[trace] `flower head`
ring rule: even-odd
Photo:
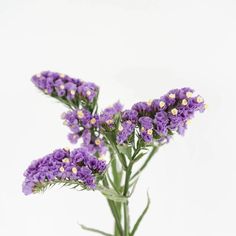
[[[105,171],[106,167],[106,163],[92,155],[85,149],[79,148],[81,149],[76,149],[71,152],[67,150],[63,149],[59,149],[50,154],[49,154],[42,158],[32,162],[32,163],[24,173],[25,179],[23,186],[23,191],[26,195],[40,191],[46,187],[51,184],[60,183],[75,184],[80,185],[89,189],[94,189],[96,186],[96,179],[95,175],[101,175]]]
[[[171,134],[175,131],[180,134],[183,135],[187,127],[187,122],[193,117],[195,112],[199,111],[202,112],[205,110],[205,106],[203,98],[200,96],[193,96],[193,89],[189,88],[183,88],[181,89],[175,89],[171,90],[163,96],[150,102],[138,102],[132,106],[131,110],[126,110],[122,113],[120,130],[117,135],[117,142],[121,144],[127,141],[129,136],[137,129],[141,137],[145,142],[149,143],[154,140],[161,141],[164,139],[169,140]],[[126,120],[132,123],[132,132],[130,131],[129,126],[125,125]]]
[[[117,143],[121,144],[125,142],[131,135],[134,132],[135,128],[135,124],[133,124],[129,119],[128,121],[124,121],[121,125],[120,130],[117,135]]]
[[[115,120],[114,120],[116,115],[120,114],[120,111],[121,113],[123,106],[119,103],[121,102],[116,102],[116,103],[112,105],[113,106],[107,108],[103,110],[99,117],[99,121],[100,125],[104,125],[110,128],[113,128],[114,126]]]
[[[71,106],[78,107],[81,100],[82,99],[86,100],[87,104],[93,102],[94,98],[98,96],[99,90],[98,86],[93,83],[85,82],[78,79],[73,78],[66,75],[55,72],[48,71],[44,71],[32,77],[32,81],[35,85],[37,87],[44,92],[44,93],[56,98],[63,102],[67,105]],[[83,106],[83,103],[80,104]]]
[[[81,96],[85,99],[86,99],[90,102],[94,101],[93,100],[98,94],[99,89],[98,86],[93,83],[89,83],[83,82],[81,86],[79,86],[77,90]]]

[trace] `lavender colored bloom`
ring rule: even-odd
[[[193,89],[187,87],[183,87],[185,88],[180,89],[178,93],[178,97],[179,99],[183,99],[191,97],[194,91]]]
[[[167,135],[168,131],[168,122],[169,124],[168,114],[166,112],[162,111],[158,112],[157,112],[154,119],[154,122],[156,126],[156,130],[157,134],[161,135],[159,136],[166,135]]]
[[[146,114],[151,111],[151,106],[146,102],[139,102],[135,104],[134,104],[131,109],[137,111],[140,116],[142,116]]]
[[[67,82],[65,85],[66,91],[67,91],[67,95],[66,97],[69,101],[74,99],[76,94],[77,89],[77,85],[75,83],[71,82]]]
[[[86,128],[83,132],[82,136],[83,142],[85,145],[89,145],[91,141],[91,132],[87,129]]]
[[[107,148],[103,139],[104,138],[98,137],[92,137],[91,141],[89,142],[91,143],[82,143],[82,147],[86,148],[90,153],[94,154],[98,154],[100,156],[105,155],[107,151]]]
[[[77,117],[77,115],[75,111],[70,111],[66,113],[63,113],[62,118],[63,119],[65,120],[65,124],[69,126],[76,124],[78,124]]]
[[[179,89],[174,89],[172,90],[171,90],[164,96],[159,99],[162,101],[164,101],[167,106],[170,106],[175,104],[178,98]]]
[[[139,122],[141,126],[140,133],[140,134],[144,141],[148,143],[152,142],[153,138],[153,122],[152,118],[145,116],[140,118],[139,117]]]
[[[114,106],[109,107],[104,110],[103,111],[100,115],[99,120],[99,122],[101,125],[106,124],[108,127],[113,128],[114,122],[114,116],[118,114],[122,111],[123,106],[119,103],[121,102],[116,102],[116,103],[112,105]]]
[[[78,87],[78,91],[81,95],[81,96],[85,98],[89,101],[92,102],[93,100],[98,94],[99,89],[98,86],[93,83],[85,83],[85,82],[80,86]]]
[[[196,111],[203,112],[205,109],[205,105],[203,99],[199,96],[193,96],[193,89],[189,88],[183,88],[181,89],[175,89],[171,90],[166,94],[159,99],[155,99],[151,102],[138,102],[132,106],[131,110],[125,110],[122,115],[121,125],[125,121],[130,121],[136,126],[140,126],[140,135],[145,142],[152,142],[153,138],[158,139],[161,141],[164,139],[169,140],[170,134],[175,131],[180,134],[183,135],[187,127],[187,121],[193,117]],[[117,142],[121,144],[122,143],[127,140],[127,136],[125,130],[122,132],[118,132],[117,137]]]
[[[95,131],[96,132],[100,130],[99,121],[100,117],[96,114],[92,116],[91,112],[85,109],[79,109],[77,110],[70,111],[68,112],[63,114],[62,117],[65,121],[65,123],[70,129],[73,133],[68,135],[68,137],[71,143],[76,144],[79,138],[81,137],[83,141],[82,146],[87,148],[89,152],[93,153],[94,154],[102,155],[106,153],[107,149],[107,148],[103,139],[101,136],[95,135]],[[120,109],[118,104],[117,103],[115,108],[113,108],[113,113],[115,109],[118,110]]]
[[[112,107],[113,111],[113,115],[114,114],[121,112],[123,108],[123,105],[118,101],[119,102],[114,103]]]
[[[167,107],[167,105],[164,99],[155,99],[152,101],[151,108],[151,109],[154,113],[160,111],[165,110]]]
[[[153,122],[152,118],[146,116],[142,116],[144,117],[139,118],[139,122],[144,129],[145,127],[146,131],[148,129],[152,129],[153,127]]]
[[[69,133],[68,136],[69,141],[73,144],[76,144],[77,143],[79,138],[80,138],[78,134],[73,133]]]
[[[122,120],[125,121],[129,120],[133,123],[136,123],[138,120],[138,112],[135,110],[125,110],[122,115]]]
[[[55,86],[56,94],[60,97],[61,97],[65,96],[66,92],[66,89],[64,81],[61,79],[57,79],[54,84]]]
[[[67,105],[70,104],[71,106],[78,107],[80,102],[80,97],[85,98],[88,102],[92,102],[93,100],[98,94],[99,89],[98,86],[93,83],[89,83],[83,82],[79,79],[72,78],[67,75],[56,73],[57,72],[44,71],[39,74],[35,75],[32,77],[32,81],[35,85],[37,87],[45,93],[54,97],[67,104]]]
[[[48,155],[42,158],[32,162],[32,163],[24,173],[25,179],[23,186],[23,192],[27,195],[39,191],[48,184],[55,183],[64,183],[63,181],[71,182],[72,180],[78,182],[78,184],[84,184],[88,188],[93,190],[96,186],[96,179],[95,174],[101,174],[106,170],[106,165],[104,161],[98,159],[92,155],[85,149],[76,149],[71,152],[67,150],[63,149],[59,149]]]
[[[119,144],[123,144],[130,136],[134,131],[135,129],[135,124],[133,124],[129,119],[128,121],[124,121],[121,125],[119,133],[117,135],[117,143]]]

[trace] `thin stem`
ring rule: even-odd
[[[156,152],[158,151],[159,147],[160,146],[154,146],[146,160],[139,170],[132,176],[130,180],[132,180],[142,172],[148,164]]]
[[[104,136],[109,143],[111,147],[117,155],[118,158],[121,164],[123,169],[125,170],[127,169],[127,165],[125,157],[122,153],[120,153],[116,145],[116,143],[114,143],[112,138],[109,134],[105,133],[104,132]]]
[[[129,236],[130,225],[129,218],[129,210],[128,206],[129,202],[128,201],[123,204],[124,212],[124,236]],[[133,164],[133,160],[131,160],[127,168],[126,173],[124,189],[123,196],[127,196],[129,189],[129,183],[132,171]]]
[[[118,231],[120,236],[123,236],[123,231],[120,221],[120,215],[119,210],[118,210],[115,202],[111,200],[107,199],[108,204],[110,208],[114,218],[117,230]],[[106,177],[104,177],[103,182],[103,183],[105,187],[109,187],[108,181],[107,181]]]
[[[112,161],[111,164],[112,173],[113,179],[112,183],[113,183],[112,187],[115,189],[118,194],[120,194],[121,188],[121,184],[122,176],[123,172],[121,168],[119,171],[119,167],[118,164],[114,150],[111,147],[109,148]],[[115,202],[117,210],[119,217],[120,221],[121,219],[121,206],[123,205],[119,202]],[[114,236],[120,236],[116,223],[115,222],[114,231]]]
[[[127,196],[128,191],[129,187],[129,183],[131,174],[132,173],[133,161],[130,161],[129,165],[126,171],[125,183],[124,188],[123,196]]]
[[[126,204],[125,202],[123,206],[124,208],[124,236],[129,236],[129,230],[130,226],[129,219],[129,214],[128,201]]]

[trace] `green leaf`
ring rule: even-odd
[[[117,145],[117,147],[120,153],[124,154],[125,155],[130,159],[130,158],[132,155],[132,146],[124,145]]]
[[[127,202],[127,197],[124,196],[119,194],[114,190],[107,187],[105,187],[101,185],[97,185],[97,188],[96,189],[100,191],[106,198],[111,200],[115,202],[119,202],[123,203]]]
[[[80,224],[81,228],[84,230],[90,231],[91,232],[98,233],[105,236],[111,236],[113,235],[100,230],[88,227],[84,225]]]
[[[130,236],[133,236],[137,230],[139,226],[139,225],[141,222],[143,218],[147,212],[149,208],[150,204],[150,198],[148,192],[147,193],[147,204],[145,208],[140,216],[137,220],[134,226],[132,232],[131,230]]]
[[[147,152],[143,152],[139,154],[138,154],[134,160],[134,162],[136,162],[140,160]]]
[[[130,189],[132,186],[132,189],[129,195],[129,197],[133,194],[139,179],[140,178],[136,178],[129,186]]]
[[[135,177],[140,175],[141,173],[146,167],[152,158],[158,150],[160,145],[158,146],[153,146],[153,148],[149,154],[145,161],[138,171],[134,174],[133,175],[131,178],[132,181]]]
[[[168,135],[173,135],[174,134],[169,128],[168,131]]]

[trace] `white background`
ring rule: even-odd
[[[62,105],[40,94],[30,82],[31,75],[47,69],[64,73],[97,83],[101,86],[100,101],[101,108],[111,104],[119,99],[128,108],[135,102],[159,97],[170,89],[178,87],[190,86],[203,96],[209,105],[209,109],[203,114],[198,114],[190,126],[184,138],[176,136],[172,142],[158,153],[142,176],[135,195],[131,202],[132,223],[146,203],[146,190],[149,189],[152,201],[151,207],[136,236],[152,235],[167,236],[231,236],[236,235],[236,193],[235,126],[236,114],[235,110],[236,48],[236,0],[177,0],[85,0],[39,0],[0,0],[0,99],[1,103],[0,142],[1,151],[0,160],[0,236],[20,235],[29,236],[55,235],[59,236],[94,235],[79,228],[77,222],[112,232],[112,218],[105,201],[99,193],[83,192],[55,188],[44,194],[25,196],[21,193],[22,174],[30,162],[60,147],[71,146],[66,137],[68,130],[61,124],[60,115],[65,109]]]

